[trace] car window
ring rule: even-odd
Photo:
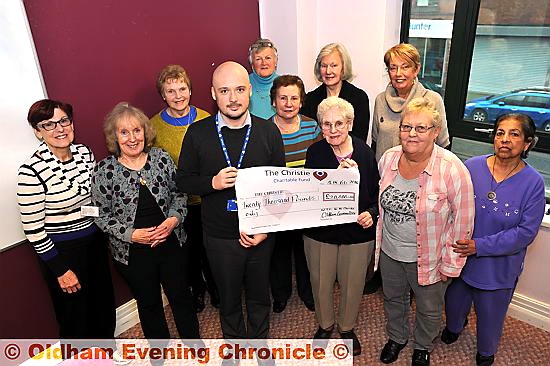
[[[523,105],[525,105],[524,98],[525,100],[525,96],[521,95],[511,95],[513,96],[508,96],[497,101],[497,103],[503,102],[507,105],[525,106]]]
[[[530,107],[550,109],[550,94],[548,97],[540,96],[528,96],[526,99],[526,105]]]

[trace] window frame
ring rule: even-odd
[[[453,26],[444,101],[449,132],[451,140],[456,137],[482,142],[493,143],[486,132],[479,132],[474,129],[486,130],[490,126],[486,123],[475,122],[463,119],[467,95],[479,14],[481,0],[456,0]],[[400,38],[400,42],[408,42],[412,0],[403,0]],[[545,153],[550,153],[550,134],[544,133],[536,133],[540,140],[533,150]]]

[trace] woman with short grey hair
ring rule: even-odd
[[[378,187],[379,175],[373,151],[365,142],[349,134],[354,122],[354,108],[350,103],[339,97],[333,96],[322,101],[319,105],[317,117],[322,129],[324,139],[310,146],[307,150],[305,168],[324,169],[338,169],[343,168],[358,169],[360,174],[359,195],[359,214],[356,222],[312,228],[304,230],[304,247],[309,268],[317,318],[319,327],[314,336],[318,344],[331,337],[336,326],[343,339],[351,339],[353,343],[353,356],[361,354],[361,345],[354,331],[364,287],[367,268],[374,249],[375,229],[378,212]],[[340,304],[337,317],[334,312],[333,289],[337,279],[340,289]]]
[[[273,80],[279,75],[276,72],[277,64],[278,60],[277,49],[271,40],[260,38],[253,43],[249,48],[248,58],[253,71],[249,75],[249,77],[252,88],[252,96],[251,94],[249,109],[252,114],[267,120],[275,114],[275,110],[271,104],[270,91],[273,84]]]

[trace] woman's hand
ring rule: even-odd
[[[349,158],[344,158],[340,163],[337,169],[346,168],[358,168],[358,166],[356,162],[353,159]]]
[[[150,238],[151,242],[151,246],[154,247],[159,244],[165,241],[169,237],[172,232],[178,225],[179,221],[177,217],[172,216],[164,220],[161,224],[156,227],[152,233]]]
[[[152,239],[154,232],[155,234],[156,227],[151,227],[147,228],[135,229],[132,234],[131,238],[132,242],[133,242],[146,245],[152,245],[153,243],[153,239]],[[157,242],[155,245],[158,244]]]
[[[456,240],[458,241],[452,245],[454,253],[460,253],[460,257],[465,257],[476,254],[477,253],[475,240],[471,239],[464,239],[460,240]]]
[[[78,279],[76,275],[72,270],[68,270],[67,272],[58,278],[58,282],[63,292],[71,293],[75,293],[81,289],[81,286]]]
[[[240,237],[239,242],[243,247],[247,248],[251,247],[256,246],[266,239],[267,238],[267,234],[260,234],[248,235],[243,232],[240,232]]]
[[[366,229],[372,226],[373,224],[373,219],[370,213],[371,212],[365,211],[358,216],[357,222],[362,228]]]

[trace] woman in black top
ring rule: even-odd
[[[369,131],[370,112],[369,105],[369,99],[366,92],[350,83],[353,79],[353,75],[351,59],[347,50],[341,43],[331,43],[322,48],[317,57],[314,68],[314,72],[317,80],[323,84],[307,94],[302,107],[300,113],[313,119],[317,120],[318,107],[322,100],[331,96],[337,96],[347,101],[353,106],[354,112],[354,128],[349,132],[365,142]]]
[[[186,196],[177,191],[175,183],[175,166],[169,155],[163,150],[151,147],[155,135],[149,120],[142,111],[125,103],[119,103],[107,117],[104,127],[108,148],[113,155],[104,159],[96,166],[92,180],[92,196],[100,214],[96,221],[97,225],[108,234],[116,267],[128,283],[136,299],[142,328],[146,339],[162,339],[171,338],[165,318],[161,294],[161,284],[170,303],[180,337],[194,339],[199,338],[199,328],[186,273],[184,252],[181,247],[186,238],[182,223],[186,214]]]
[[[350,103],[338,97],[329,97],[319,104],[318,118],[325,139],[310,146],[307,151],[305,168],[326,169],[336,169],[343,168],[358,169],[360,174],[359,197],[359,215],[356,223],[350,223],[307,229],[304,235],[305,250],[314,295],[316,315],[320,326],[314,336],[315,339],[329,339],[336,324],[343,339],[353,340],[353,355],[361,354],[361,347],[354,330],[364,286],[366,272],[374,247],[375,229],[378,212],[378,187],[379,175],[373,151],[361,140],[348,134],[354,124],[354,110]],[[333,287],[337,278],[341,292],[339,312],[336,317],[333,308]]]

